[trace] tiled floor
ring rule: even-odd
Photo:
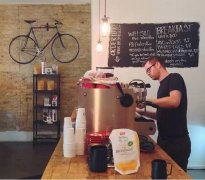
[[[54,150],[56,143],[44,143],[46,142],[35,144],[34,146],[32,142],[0,142],[0,179],[40,179],[43,172],[51,155]],[[194,179],[205,179],[205,170],[188,170],[188,174]]]

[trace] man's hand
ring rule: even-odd
[[[135,114],[137,118],[141,117],[142,116],[146,116],[153,119],[156,119],[156,112],[154,111],[155,112],[151,111],[148,111],[144,109],[139,109],[141,108],[136,107],[136,111]]]
[[[141,115],[143,115],[145,111],[144,109],[137,107],[136,108],[136,112]]]
[[[151,101],[146,101],[146,106],[150,106],[154,108],[158,108],[158,105],[155,104]]]

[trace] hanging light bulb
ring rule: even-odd
[[[103,37],[104,36],[108,36],[110,32],[110,25],[108,19],[110,18],[106,16],[106,0],[105,1],[105,13],[103,18],[102,19],[102,25],[101,29]]]
[[[103,50],[102,41],[101,43],[100,38],[97,44],[96,49],[99,53],[100,52]]]
[[[104,36],[108,36],[110,31],[110,25],[108,21],[108,17],[104,16],[102,19],[102,26],[101,31],[102,29],[102,35]]]
[[[101,52],[103,49],[102,43],[100,39],[100,0],[99,1],[99,39],[97,43],[96,50],[99,52]]]

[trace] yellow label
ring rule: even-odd
[[[116,166],[119,170],[124,171],[131,170],[135,170],[136,166],[137,168],[137,164],[136,160],[132,160],[130,161],[117,163]]]

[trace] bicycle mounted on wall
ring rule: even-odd
[[[58,28],[63,25],[62,22],[55,20],[55,22],[53,26],[52,26],[47,23],[46,25],[40,26],[33,26],[33,23],[37,22],[34,20],[26,20],[24,21],[30,25],[30,27],[29,32],[25,35],[20,35],[13,38],[9,45],[9,53],[11,58],[16,62],[22,64],[27,64],[31,62],[37,57],[42,56],[43,53],[47,46],[51,43],[51,51],[54,58],[58,61],[62,63],[69,63],[75,60],[79,53],[79,44],[76,38],[72,35],[68,34],[60,33]],[[35,29],[42,29],[42,28],[47,30],[51,29],[55,29],[57,31],[56,32],[46,44],[42,47],[40,47],[39,43],[35,34]],[[33,35],[33,37],[30,36]]]

